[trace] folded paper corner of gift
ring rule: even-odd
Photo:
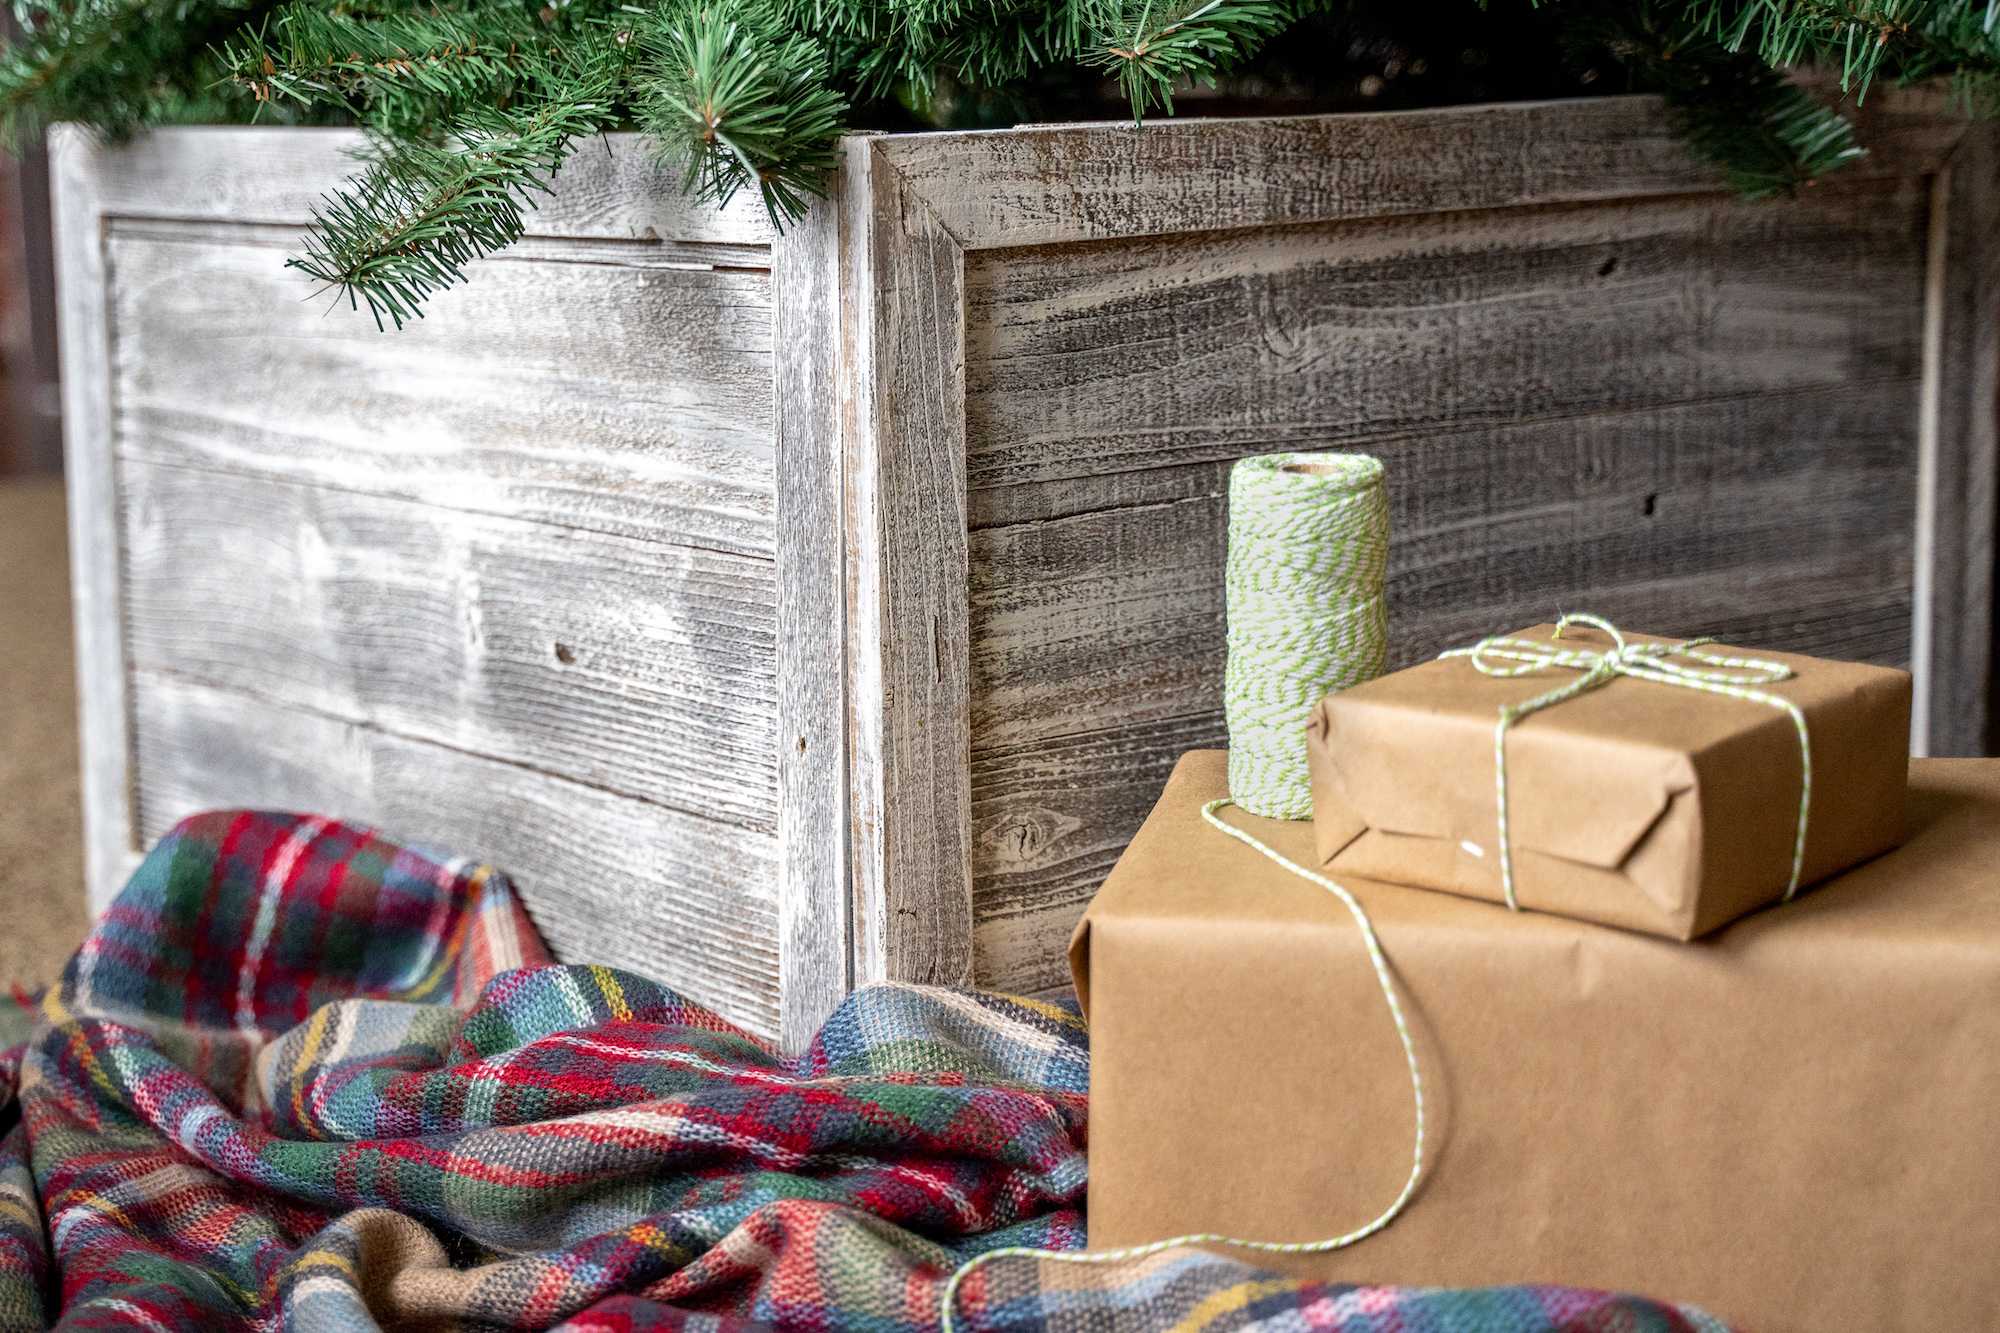
[[[1370,707],[1366,701],[1329,699],[1317,716],[1309,756],[1315,794],[1315,845],[1322,864],[1328,863],[1369,831],[1486,847],[1495,839],[1497,807],[1490,724],[1442,714],[1421,718]],[[1523,733],[1511,742],[1514,792],[1510,830],[1516,847],[1607,870],[1619,869],[1663,817],[1676,797],[1695,788],[1687,756],[1650,745],[1577,745],[1573,736],[1559,749]]]

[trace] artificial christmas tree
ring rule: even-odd
[[[685,190],[716,203],[752,189],[780,225],[796,220],[825,183],[840,132],[898,106],[918,121],[950,119],[969,97],[1030,113],[1040,103],[1074,101],[1078,84],[1114,82],[1136,115],[1173,110],[1175,91],[1278,58],[1322,88],[1356,63],[1355,31],[1419,34],[1446,49],[1457,39],[1538,68],[1551,90],[1574,78],[1665,93],[1689,139],[1751,193],[1778,191],[1834,170],[1859,152],[1847,122],[1777,72],[1808,61],[1838,66],[1842,88],[1858,97],[1879,78],[1957,74],[1968,97],[1985,103],[2000,72],[1995,0],[1556,0],[1540,14],[1512,0],[1507,15],[1480,15],[1469,0],[1385,7],[1353,0],[814,0],[567,0],[535,6],[524,0],[19,0],[20,39],[0,63],[0,110],[124,130],[147,124],[267,116],[285,122],[353,121],[375,133],[370,163],[320,211],[298,267],[400,325],[434,292],[463,279],[465,263],[517,240],[528,207],[579,143],[602,130],[635,126],[682,169]],[[1272,56],[1273,38],[1315,21],[1285,42],[1293,51]]]

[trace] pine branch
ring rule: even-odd
[[[1842,88],[1860,99],[1885,71],[1905,80],[1958,71],[1980,74],[2000,72],[2000,0],[1688,0],[1686,20],[1704,35],[1735,51],[1752,51],[1767,65],[1781,69],[1813,64],[1840,69]]]
[[[216,88],[262,115],[350,118],[375,131],[376,156],[356,180],[325,202],[297,267],[396,325],[416,316],[428,295],[464,280],[466,264],[519,238],[525,215],[580,136],[635,122],[681,170],[688,194],[720,204],[753,187],[779,225],[798,217],[821,190],[851,103],[935,109],[943,104],[1015,106],[1035,92],[1076,95],[1078,68],[1113,78],[1141,120],[1189,83],[1216,83],[1310,10],[1346,8],[1357,0],[630,0],[293,0],[15,0],[27,33],[0,57],[0,116],[63,116],[118,130],[186,114]],[[1628,70],[1637,86],[1664,93],[1684,134],[1749,194],[1790,190],[1860,155],[1848,123],[1785,79],[1779,68],[1810,59],[1833,64],[1858,96],[1877,78],[1952,73],[1968,104],[2000,110],[2000,0],[1537,0]]]
[[[1220,71],[1290,24],[1298,13],[1286,0],[1095,0],[1090,14],[1092,35],[1085,63],[1115,76],[1140,121],[1154,105],[1171,116],[1173,87],[1182,79],[1211,84]]]
[[[1668,90],[1667,97],[1676,126],[1691,148],[1722,168],[1733,189],[1752,198],[1790,193],[1865,155],[1848,121],[1781,74],[1760,64],[1744,64],[1717,71],[1693,90]]]
[[[964,42],[974,18],[988,13],[997,14],[1022,3],[1045,7],[1062,4],[1068,0],[994,0],[976,7],[965,0],[777,0],[777,18],[792,32],[819,34],[831,57],[830,66],[844,75],[844,81],[866,99],[887,96],[902,83],[928,84],[950,46]]]
[[[974,86],[995,87],[1027,80],[1043,70],[1075,63],[1084,55],[1090,27],[1083,7],[1091,0],[1016,0],[1012,4],[995,3],[991,12],[941,43],[934,63],[960,81]]]
[[[269,0],[25,0],[14,8],[22,34],[0,54],[0,124],[11,137],[21,124],[77,119],[117,136],[163,118],[163,110],[199,99],[205,82],[205,56],[211,41],[268,8]]]
[[[511,245],[524,233],[524,209],[531,208],[577,140],[615,122],[615,73],[600,57],[582,79],[556,79],[584,96],[543,98],[506,108],[470,106],[455,114],[438,142],[392,142],[343,193],[326,198],[315,219],[305,252],[287,262],[326,286],[338,288],[354,306],[364,302],[380,327],[385,316],[397,326],[421,314],[421,304],[432,294],[465,280],[465,264]]]
[[[1602,50],[1628,71],[1636,87],[1663,95],[1678,131],[1696,152],[1721,167],[1734,189],[1753,198],[1791,192],[1864,155],[1851,126],[1835,108],[1827,107],[1754,52],[1740,50],[1711,35],[1708,15],[1683,2],[1659,5],[1606,0],[1593,6],[1569,5],[1568,41],[1581,54]],[[1776,0],[1750,0],[1760,6]]]
[[[798,218],[824,187],[824,178],[834,163],[834,142],[845,126],[846,102],[832,87],[825,50],[811,39],[788,31],[775,7],[756,0],[740,0],[725,7],[656,9],[635,23],[634,113],[641,128],[651,135],[664,158],[682,165],[685,189],[696,198],[724,205],[741,189],[754,187],[778,225]]]
[[[223,48],[221,58],[229,85],[261,104],[285,100],[309,107],[340,106],[364,122],[392,133],[417,131],[469,103],[502,101],[517,84],[524,60],[548,41],[547,28],[523,10],[507,4],[472,11],[407,13],[361,18],[325,9],[317,0],[289,0],[274,15],[275,39],[248,29]]]

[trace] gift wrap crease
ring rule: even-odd
[[[1519,905],[1681,939],[1691,939],[1786,895],[1794,879],[1808,885],[1889,849],[1902,836],[1911,684],[1906,671],[1782,653],[1754,653],[1792,674],[1758,688],[1797,707],[1811,737],[1810,817],[1802,850],[1797,843],[1806,774],[1798,729],[1788,710],[1642,679],[1619,678],[1523,718],[1505,731],[1510,844]],[[1315,806],[1313,863],[1330,874],[1378,879],[1504,901],[1495,795],[1495,718],[1560,684],[1567,671],[1507,678],[1484,674],[1456,655],[1424,663],[1327,696],[1310,719],[1308,745]],[[1564,647],[1613,648],[1603,631],[1572,626],[1559,641],[1551,624],[1509,636]],[[1635,644],[1671,644],[1654,636],[1627,634]],[[1739,657],[1743,649],[1716,647],[1713,654]]]
[[[1374,923],[1398,977],[1423,1061],[1431,1149],[1422,1185],[1395,1225],[1348,1251],[1263,1262],[1332,1279],[1435,1285],[1546,1281],[1669,1295],[1756,1330],[2000,1329],[2000,762],[1920,760],[1910,771],[1908,841],[1801,897],[1688,944],[1543,913],[1510,914],[1464,897],[1343,877]],[[1335,1234],[1376,1213],[1409,1169],[1410,1091],[1399,1043],[1355,924],[1328,896],[1206,825],[1200,810],[1226,791],[1223,754],[1190,754],[1079,925],[1070,956],[1092,1030],[1091,1244],[1114,1248],[1195,1231],[1301,1240]],[[1226,814],[1292,860],[1313,861],[1310,825]]]

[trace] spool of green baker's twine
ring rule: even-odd
[[[1389,523],[1383,464],[1372,456],[1350,453],[1282,453],[1243,459],[1231,469],[1225,580],[1228,648],[1224,700],[1229,739],[1228,783],[1233,801],[1252,814],[1285,819],[1308,819],[1312,811],[1306,759],[1306,724],[1324,695],[1372,679],[1385,669],[1387,628],[1384,589]]]
[[[1411,1201],[1423,1173],[1425,1150],[1424,1088],[1417,1053],[1388,959],[1361,904],[1343,885],[1285,857],[1248,829],[1221,818],[1231,804],[1268,817],[1301,819],[1311,816],[1305,729],[1311,712],[1325,694],[1380,675],[1386,658],[1386,613],[1383,592],[1388,540],[1388,518],[1383,465],[1372,456],[1337,453],[1289,453],[1239,461],[1231,475],[1226,583],[1228,626],[1225,707],[1230,736],[1229,798],[1207,802],[1200,813],[1209,825],[1335,897],[1351,913],[1404,1054],[1412,1091],[1414,1123],[1410,1170],[1399,1193],[1374,1219],[1339,1235],[1304,1241],[1275,1241],[1204,1232],[1111,1250],[1054,1252],[1016,1247],[993,1249],[962,1264],[943,1285],[941,1333],[957,1333],[958,1294],[971,1276],[996,1261],[1025,1259],[1071,1265],[1118,1265],[1186,1246],[1221,1245],[1264,1254],[1318,1254],[1349,1247],[1389,1226]]]

